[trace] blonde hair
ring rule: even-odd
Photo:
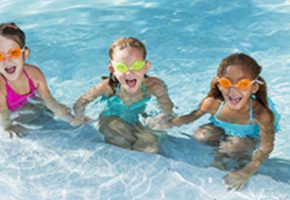
[[[145,61],[147,54],[146,49],[144,44],[139,40],[133,37],[124,37],[120,38],[114,42],[112,44],[109,49],[109,55],[110,59],[113,59],[113,56],[116,50],[122,50],[128,47],[131,47],[140,50],[143,54],[143,58]]]

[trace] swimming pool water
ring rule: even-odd
[[[48,84],[54,96],[60,101],[71,107],[81,94],[101,80],[101,76],[108,75],[108,49],[112,41],[122,36],[135,36],[146,43],[149,58],[153,65],[148,75],[160,76],[168,86],[170,96],[176,105],[175,113],[182,114],[194,109],[208,92],[210,82],[221,59],[235,51],[242,51],[254,57],[263,68],[262,75],[268,83],[268,92],[281,115],[281,131],[276,135],[275,148],[269,159],[252,179],[246,189],[238,192],[227,191],[222,183],[222,178],[226,173],[213,168],[204,167],[211,161],[211,156],[203,152],[210,152],[209,148],[188,139],[191,132],[201,124],[207,122],[207,116],[195,123],[167,131],[170,136],[162,145],[164,155],[154,155],[122,149],[104,143],[101,135],[91,126],[73,128],[62,122],[58,121],[48,124],[46,129],[33,131],[23,139],[10,139],[1,134],[0,141],[0,199],[64,199],[68,200],[87,199],[263,199],[290,199],[290,158],[289,154],[290,128],[290,84],[289,80],[290,58],[290,2],[286,0],[245,0],[229,1],[225,0],[213,1],[192,0],[172,1],[167,0],[155,1],[114,0],[82,1],[70,1],[58,0],[36,1],[20,0],[14,1],[2,0],[0,6],[1,22],[15,22],[25,31],[27,38],[27,45],[31,50],[31,56],[27,62],[39,66],[46,76]],[[96,118],[103,107],[96,101],[87,110],[87,114]],[[149,107],[149,111],[155,109],[153,103]]]

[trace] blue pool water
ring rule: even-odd
[[[290,199],[290,157],[289,153],[290,129],[290,84],[289,80],[290,58],[290,2],[286,0],[243,0],[231,1],[225,0],[213,1],[193,0],[171,1],[167,0],[155,1],[113,0],[83,1],[48,0],[44,1],[19,0],[15,1],[1,0],[0,9],[0,22],[15,21],[27,34],[27,44],[31,49],[31,56],[27,62],[39,66],[46,76],[48,84],[54,96],[60,101],[71,107],[80,95],[99,81],[103,75],[107,75],[108,49],[112,41],[122,36],[134,36],[145,42],[153,66],[149,74],[161,77],[168,84],[169,93],[176,106],[175,110],[177,114],[183,114],[197,107],[200,101],[208,92],[209,84],[221,59],[231,53],[237,51],[242,51],[254,57],[263,68],[262,74],[268,84],[269,95],[275,103],[281,115],[281,130],[276,136],[274,151],[258,172],[250,181],[247,188],[241,191],[226,191],[221,178],[227,173],[207,166],[211,162],[210,149],[189,139],[191,132],[201,124],[207,122],[207,116],[195,123],[167,131],[170,137],[162,142],[162,155],[155,155],[121,149],[104,143],[101,135],[91,126],[73,128],[60,121],[50,122],[45,129],[32,131],[27,137],[10,139],[1,134],[0,145],[0,199],[11,200],[35,200],[134,199],[236,199]],[[95,101],[86,111],[89,116],[97,118],[102,106]],[[153,101],[149,106],[149,111],[156,109]]]

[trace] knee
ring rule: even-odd
[[[160,151],[160,149],[159,144],[155,143],[148,143],[143,145],[137,144],[139,145],[133,145],[132,149],[138,151],[140,151],[150,153],[159,153]]]
[[[103,132],[108,129],[111,130],[113,130],[119,132],[126,132],[130,131],[129,125],[125,123],[125,122],[118,118],[113,116],[109,116],[111,117],[104,117],[100,118],[99,123],[99,128],[100,132]]]
[[[236,156],[240,156],[248,154],[251,154],[254,149],[254,143],[251,139],[235,137],[231,137],[221,144],[221,148],[223,148],[223,151],[227,152],[229,155]]]
[[[146,132],[146,137],[138,138],[136,142],[134,143],[133,148],[134,150],[146,152],[151,153],[159,153],[160,151],[159,138],[157,136],[147,133]],[[145,136],[144,134],[143,136]]]
[[[193,136],[195,139],[201,142],[206,143],[212,145],[216,145],[218,144],[221,137],[223,136],[224,132],[223,130],[219,128],[212,125],[205,125],[203,126],[202,126],[195,131],[194,130]]]
[[[114,145],[120,147],[128,149],[131,149],[132,147],[132,143],[126,140],[125,138],[116,136],[108,135],[104,135],[105,141],[106,143]]]

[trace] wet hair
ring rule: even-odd
[[[128,47],[131,47],[136,49],[142,52],[143,54],[143,59],[145,60],[147,54],[145,46],[141,41],[135,38],[131,37],[122,37],[124,38],[120,38],[114,42],[112,44],[109,49],[109,56],[112,61],[114,54],[116,50],[122,50]]]
[[[4,23],[0,24],[0,35],[6,38],[10,39],[14,41],[18,44],[20,48],[24,48],[25,46],[25,34],[16,24],[12,22],[13,23]]]
[[[139,40],[133,37],[123,37],[118,39],[112,43],[109,49],[109,56],[110,60],[113,60],[114,55],[116,51],[119,51],[129,47],[131,47],[142,52],[144,61],[146,59],[147,53],[145,45]],[[103,79],[109,78],[109,84],[115,93],[117,85],[119,84],[119,82],[115,76],[114,77],[113,73],[110,73],[109,77],[103,77]],[[145,75],[145,78],[149,76]]]
[[[233,65],[239,65],[242,67],[243,71],[249,74],[252,80],[256,79],[264,83],[260,86],[258,91],[254,94],[256,98],[264,107],[268,108],[267,93],[267,88],[265,80],[260,76],[261,70],[262,72],[262,67],[251,57],[243,53],[234,53],[224,58],[221,62],[217,70],[216,75],[211,82],[210,89],[210,90],[207,97],[212,97],[218,99],[224,100],[224,96],[223,98],[221,91],[218,88],[218,79],[223,76],[228,66]]]

